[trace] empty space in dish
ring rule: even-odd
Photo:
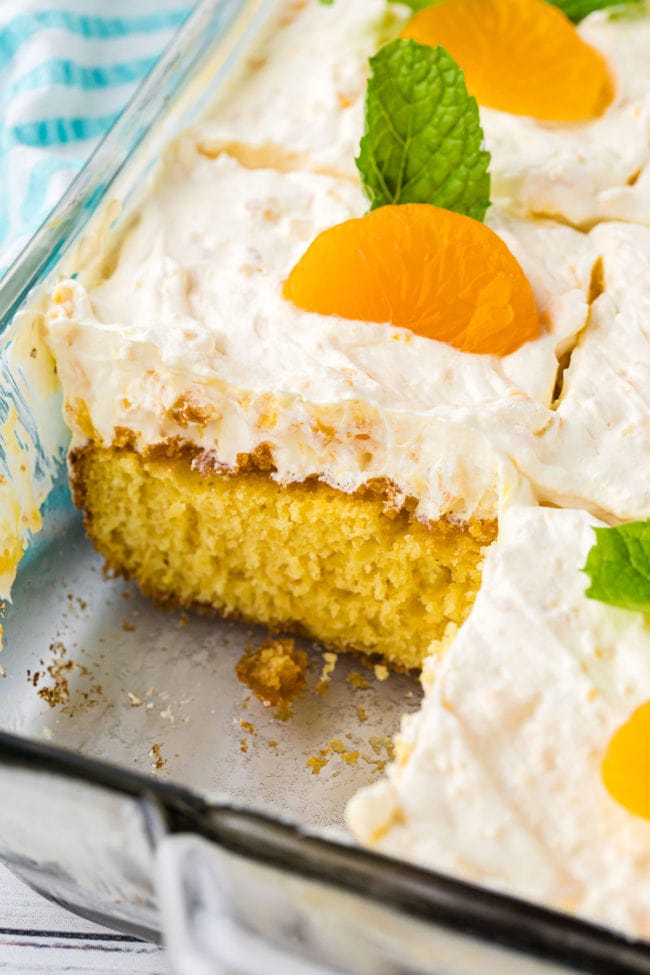
[[[340,654],[325,690],[317,691],[326,663],[323,647],[297,640],[310,653],[306,688],[294,702],[292,717],[278,717],[274,708],[265,707],[236,676],[235,667],[248,646],[256,647],[269,636],[266,630],[198,614],[158,609],[122,579],[105,579],[101,560],[85,537],[80,515],[71,507],[63,479],[48,503],[44,531],[20,567],[5,625],[5,649],[0,658],[5,676],[0,681],[0,726],[7,731],[34,738],[176,782],[204,793],[227,795],[251,807],[316,826],[342,825],[344,805],[353,792],[381,775],[389,757],[391,736],[398,730],[402,714],[419,706],[420,688],[415,677],[391,673],[386,680],[378,680],[372,668],[355,655]]]

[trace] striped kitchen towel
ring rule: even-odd
[[[0,0],[0,276],[43,221],[99,140],[119,114],[140,81],[146,75],[193,5],[189,0]]]

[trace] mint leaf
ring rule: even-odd
[[[626,4],[642,2],[639,0],[546,0],[550,3],[561,9],[565,15],[575,23],[577,23],[594,11],[616,6],[620,7]],[[424,0],[423,7],[431,5]]]
[[[434,48],[409,40],[398,39],[386,45],[370,60],[371,74],[368,84],[365,111],[365,130],[356,162],[364,189],[373,209],[387,204],[416,203],[432,204],[482,220],[489,204],[490,179],[488,171],[490,154],[482,149],[483,137],[476,100],[468,95],[462,70],[442,46]]]
[[[650,519],[639,522],[632,522],[611,528],[595,528],[596,542],[589,552],[584,570],[591,578],[591,584],[585,593],[589,597],[609,604],[650,614]]]

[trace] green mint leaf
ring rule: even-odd
[[[575,23],[577,23],[593,12],[596,11],[616,6],[620,7],[626,4],[633,4],[641,2],[641,0],[546,0],[550,3],[561,9],[564,14]],[[423,5],[427,6],[431,4],[425,2]]]
[[[646,521],[628,523],[612,528],[595,528],[596,542],[589,552],[584,570],[591,578],[591,584],[585,593],[589,597],[609,604],[650,614],[650,518]]]
[[[397,39],[386,45],[370,60],[371,74],[368,84],[365,111],[365,130],[356,162],[364,189],[373,209],[387,204],[416,203],[432,204],[482,220],[489,205],[490,179],[488,168],[490,155],[482,149],[483,137],[476,100],[468,95],[462,71],[444,48],[422,45],[412,40]]]

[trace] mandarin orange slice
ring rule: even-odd
[[[319,234],[293,269],[284,285],[284,297],[306,311],[375,323],[388,323],[407,328],[422,336],[444,342],[466,352],[505,356],[540,334],[540,323],[534,295],[524,272],[504,242],[484,224],[463,215],[427,204],[406,204],[381,207],[360,218],[348,220]]]
[[[635,710],[629,719],[612,735],[602,766],[602,777],[605,786],[610,796],[630,812],[643,818],[650,819],[650,702],[646,702]]]
[[[575,27],[558,8],[542,0],[443,0],[414,14],[402,31],[402,37],[433,46],[442,45],[464,70],[467,89],[481,105],[517,115],[531,116],[541,120],[558,121],[578,121],[599,117],[613,98],[613,83],[605,60],[601,54],[582,40]]]

